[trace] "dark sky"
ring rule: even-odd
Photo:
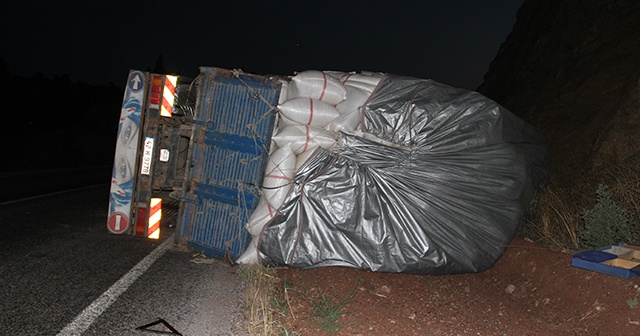
[[[46,76],[69,74],[71,79],[93,84],[113,83],[121,87],[126,80],[128,70],[153,68],[159,55],[163,55],[165,68],[190,76],[196,76],[199,66],[212,66],[230,69],[240,68],[252,73],[290,75],[295,71],[309,70],[378,71],[421,78],[428,78],[453,86],[475,90],[482,82],[482,77],[515,22],[517,10],[525,0],[488,0],[356,1],[352,0],[294,1],[165,1],[127,1],[77,0],[43,1],[23,0],[0,4],[0,57],[13,74],[28,76],[40,71]]]

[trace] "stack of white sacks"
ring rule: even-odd
[[[248,249],[238,258],[237,263],[248,264],[258,262],[257,242],[262,231],[284,201],[292,186],[293,179],[298,168],[304,164],[317,147],[329,149],[335,145],[340,132],[363,135],[359,128],[362,118],[362,107],[370,96],[382,77],[381,73],[348,73],[310,70],[299,73],[288,81],[283,81],[278,108],[280,112],[276,128],[272,137],[271,153],[265,171],[261,200],[245,227],[253,237]]]

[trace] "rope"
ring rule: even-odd
[[[193,89],[193,87],[198,81],[202,74],[198,74],[194,80],[190,83],[188,92],[191,94]],[[194,113],[195,106],[194,109],[188,109],[188,111],[190,114],[191,119],[194,119],[195,117],[195,111]],[[197,98],[197,91],[195,95]]]
[[[235,77],[251,91],[255,96],[255,97],[259,98],[272,109],[270,111],[278,108],[273,106],[272,107],[271,103],[258,93],[250,86],[240,78],[240,75],[243,74],[242,70],[238,69],[234,69],[233,71],[232,69],[233,76]]]
[[[247,124],[247,128],[249,129],[256,148],[261,148],[263,153],[268,153],[268,149],[266,143],[258,143],[257,139],[258,139],[262,136],[257,133],[257,129],[256,125],[261,123],[264,119],[266,117],[270,115],[272,111],[276,111],[276,119],[279,115],[277,106],[273,106],[265,97],[255,90],[240,77],[244,73],[239,69],[234,69],[232,72],[233,76],[249,90],[252,98],[259,99],[267,105],[269,109],[259,117],[257,121],[253,123]],[[262,191],[256,184],[252,183],[247,184],[240,180],[236,180],[238,196],[238,205],[241,211],[244,211],[243,216],[238,215],[235,219],[236,224],[243,224],[238,226],[238,229],[234,236],[224,242],[229,253],[232,243],[239,239],[247,232],[246,225],[248,223],[239,223],[240,218],[249,218],[250,214],[245,193],[248,189],[246,185],[256,188],[258,192],[258,196],[262,198]],[[256,151],[256,156],[249,161],[259,160],[258,151]],[[261,185],[263,181],[255,181]],[[249,164],[249,162],[243,162],[243,164]],[[261,179],[265,179],[263,175]]]
[[[258,98],[264,102],[269,108],[266,112],[261,115],[255,123],[249,124],[247,126],[254,136],[253,135],[254,143],[256,148],[261,148],[265,152],[269,152],[265,144],[257,144],[256,138],[260,137],[256,131],[256,124],[263,122],[264,118],[271,114],[272,111],[276,111],[276,120],[278,119],[280,112],[277,106],[273,106],[266,98],[256,91],[249,85],[240,77],[244,72],[240,69],[233,69],[232,72],[233,76],[241,82],[250,92],[252,98]],[[254,161],[260,159],[257,157],[251,160]]]
[[[235,219],[236,224],[241,224],[243,225],[238,225],[236,234],[228,240],[224,242],[227,248],[227,253],[231,250],[231,246],[233,242],[239,239],[243,233],[247,232],[246,227],[245,228],[246,223],[240,223],[239,220],[242,217],[238,215]],[[236,180],[237,185],[238,197],[238,202],[241,209],[245,211],[248,209],[244,191],[244,183],[240,180]]]

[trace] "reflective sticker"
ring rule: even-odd
[[[162,99],[162,105],[160,111],[160,115],[166,117],[171,117],[175,98],[175,92],[177,84],[177,78],[179,77],[167,75],[165,79],[164,87]]]
[[[148,238],[153,239],[159,239],[160,235],[160,224],[162,213],[162,198],[151,198],[150,203],[150,213],[147,234]]]

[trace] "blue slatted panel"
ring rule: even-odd
[[[196,109],[191,155],[190,188],[183,206],[180,222],[180,236],[192,246],[214,257],[228,257],[234,260],[246,249],[251,238],[244,226],[260,200],[259,192],[263,179],[275,117],[275,112],[281,88],[280,84],[260,76],[250,75],[231,76],[230,71],[214,68],[201,68]]]

